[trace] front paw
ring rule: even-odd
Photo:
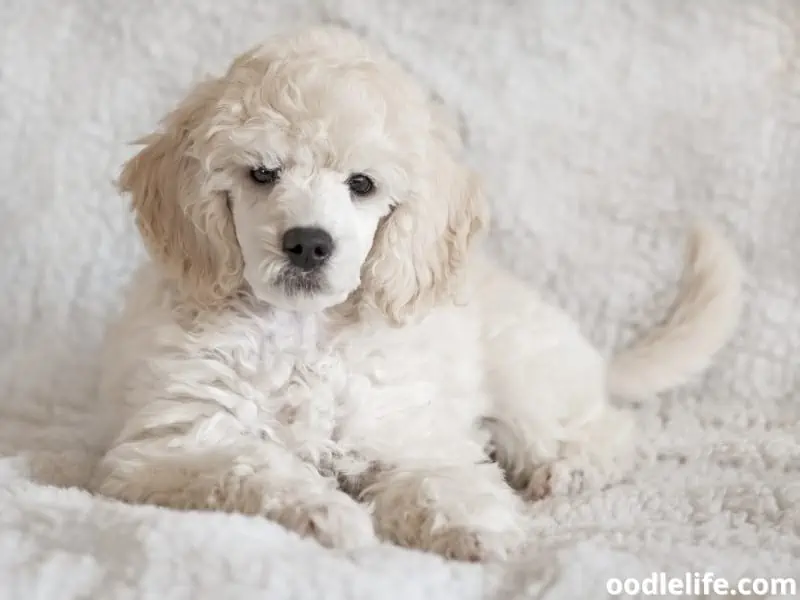
[[[325,547],[343,549],[357,549],[378,543],[373,524],[372,516],[366,507],[343,494],[323,495],[313,500],[302,500],[291,506],[287,506],[273,517],[276,521],[302,536],[314,538]]]
[[[487,562],[504,561],[521,548],[524,538],[523,531],[519,529],[504,531],[493,531],[460,527],[444,527],[432,533],[428,549],[448,559],[460,561],[475,562]]]

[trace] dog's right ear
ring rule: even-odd
[[[121,191],[131,194],[138,229],[150,254],[175,282],[182,297],[204,307],[216,305],[236,292],[243,283],[242,271],[243,263],[225,193],[213,189],[208,183],[208,173],[200,159],[205,153],[197,146],[203,136],[198,133],[219,99],[223,84],[218,80],[211,80],[198,85],[182,103],[163,120],[163,130],[137,141],[145,147],[124,165],[118,184]]]

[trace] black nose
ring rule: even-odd
[[[334,245],[332,237],[324,229],[309,227],[297,227],[287,230],[283,237],[283,252],[294,266],[304,270],[310,270],[323,264],[329,258],[332,253]]]

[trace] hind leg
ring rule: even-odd
[[[495,415],[484,420],[484,425],[491,434],[490,452],[506,474],[509,485],[521,493],[526,499],[535,500],[548,495],[566,495],[594,489],[601,489],[624,478],[632,467],[633,457],[630,441],[633,422],[630,414],[608,406],[604,412],[581,426],[547,431],[529,420],[507,413],[502,416]]]
[[[487,304],[485,341],[487,370],[492,398],[492,407],[483,424],[491,434],[491,451],[506,472],[509,483],[530,498],[538,498],[549,493],[567,493],[586,488],[599,488],[624,476],[632,458],[631,447],[632,416],[610,405],[607,392],[606,361],[581,333],[569,317],[554,307],[544,304],[524,286],[507,279],[491,289],[499,290],[496,302],[505,306],[504,311]]]

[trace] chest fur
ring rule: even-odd
[[[291,314],[252,315],[243,313],[227,315],[188,338],[175,327],[175,339],[164,339],[156,381],[170,381],[192,398],[217,405],[224,409],[214,416],[215,430],[251,435],[275,442],[318,466],[338,457],[367,455],[376,460],[414,446],[408,443],[409,434],[426,436],[435,429],[441,437],[449,431],[460,436],[473,425],[481,397],[479,370],[470,350],[475,335],[468,326],[472,321],[442,315],[425,327],[383,328],[375,325],[352,326],[333,334],[319,319]]]
[[[292,315],[276,315],[245,338],[247,342],[231,352],[228,358],[242,383],[248,390],[247,396],[253,404],[254,410],[247,428],[263,437],[272,439],[302,454],[315,455],[330,448],[334,442],[336,426],[344,401],[349,375],[340,351],[327,339],[319,323]]]

